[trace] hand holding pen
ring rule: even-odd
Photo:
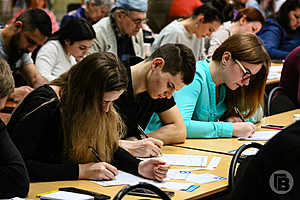
[[[143,136],[140,138],[143,138],[143,141],[141,141],[140,145],[139,142],[136,142],[136,147],[140,146],[141,147],[135,150],[141,150],[145,153],[142,154],[138,153],[142,156],[140,157],[155,157],[159,155],[161,155],[161,149],[163,145],[163,142],[160,140],[150,137],[144,132],[143,128],[139,125],[137,125],[137,129],[139,130],[141,136]]]
[[[102,162],[102,159],[101,159],[99,154],[98,153],[95,149],[94,147],[90,146],[88,146],[88,149],[92,152],[99,162]]]
[[[102,162],[102,161],[99,155],[96,150],[96,149],[91,146],[88,146],[88,148],[93,154],[97,159],[98,162],[91,162],[84,164],[79,164],[79,174],[78,178],[81,179],[100,180],[110,180],[114,179],[118,172],[117,168],[109,164],[110,163]]]
[[[239,116],[243,123],[244,121],[245,123],[245,120],[243,116],[237,107],[235,105],[234,109],[235,113]]]
[[[145,138],[149,138],[149,137],[144,131],[140,125],[137,125],[137,129],[138,129],[143,139],[143,136]]]
[[[243,122],[237,122],[233,123],[233,134],[231,134],[235,137],[246,137],[244,138],[251,137],[253,135],[256,129],[255,125],[254,124],[250,122],[246,122],[243,116],[237,107],[234,107],[234,110],[238,116],[242,121]]]

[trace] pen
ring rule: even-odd
[[[36,197],[39,197],[44,195],[49,194],[56,192],[58,192],[58,190],[54,190],[52,191],[41,193],[36,195]]]
[[[142,135],[146,138],[150,138],[149,137],[144,131],[140,125],[137,125],[137,127],[141,134]]]
[[[137,125],[137,127],[141,134],[142,135],[146,138],[150,138],[149,137],[144,131],[140,125]],[[163,153],[158,154],[161,156],[162,154]],[[159,148],[161,148],[160,146]]]
[[[244,118],[237,107],[235,105],[234,109],[236,113],[241,119],[244,123],[245,121],[245,119]]]
[[[269,125],[268,125],[261,125],[261,128],[271,129],[280,130],[284,129],[284,126]]]
[[[88,148],[95,156],[99,162],[103,162],[100,157],[96,150],[94,150],[96,149],[91,146],[88,146]]]

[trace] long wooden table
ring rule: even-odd
[[[178,144],[175,146],[193,149],[200,150],[217,153],[231,155],[230,151],[237,149],[237,148],[246,143],[249,143],[249,141],[241,141],[236,138],[221,138],[217,139],[188,139],[182,144]],[[270,116],[263,118],[261,122],[257,124],[257,130],[271,131],[271,129],[264,129],[260,128],[262,124],[284,125],[285,126],[292,124],[294,122],[293,115],[294,114],[300,113],[300,109],[296,109],[298,110],[295,110]],[[260,141],[259,143],[265,143]]]
[[[54,190],[56,190],[60,187],[75,187],[109,195],[113,198],[121,188],[125,186],[118,186],[104,187],[91,182],[86,180],[79,180],[77,181],[65,181],[51,182],[31,183],[28,198],[37,199],[36,194],[42,193]],[[215,170],[198,171],[194,173],[201,174],[208,173],[228,178],[228,173],[231,160],[231,156],[224,155],[206,152],[180,148],[172,146],[163,146],[163,153],[170,154],[196,155],[208,156],[208,163],[214,156],[221,157],[221,161]],[[227,189],[228,181],[226,180],[219,181],[205,184],[201,184],[200,187],[192,192],[178,191],[174,191],[175,195],[172,199],[180,200],[189,199],[187,200],[198,199],[204,197],[223,191]],[[145,199],[145,198],[126,195],[125,200]],[[193,167],[181,166],[172,166],[172,168],[191,168]],[[184,182],[178,180],[175,182]],[[170,190],[169,188],[165,190]]]

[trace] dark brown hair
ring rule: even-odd
[[[242,61],[253,64],[262,64],[262,66],[258,73],[252,77],[248,86],[241,87],[233,91],[227,88],[226,98],[227,112],[232,114],[236,112],[234,112],[234,106],[237,106],[242,113],[247,113],[245,117],[248,117],[254,114],[260,105],[263,109],[264,103],[264,94],[267,77],[271,61],[268,53],[264,47],[263,43],[255,34],[249,33],[238,33],[233,35],[223,42],[215,51],[212,57],[212,60],[220,63],[222,59],[223,53],[227,51],[231,53],[232,57],[232,60],[237,60]]]
[[[165,65],[164,65],[162,70],[163,72],[167,72],[174,76],[180,73],[181,73],[183,78],[182,77],[184,84],[189,84],[193,81],[196,69],[195,64],[196,64],[195,57],[191,49],[186,46],[182,44],[165,44],[154,51],[150,57],[146,60],[152,60],[156,58],[163,58],[165,61]]]

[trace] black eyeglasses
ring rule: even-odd
[[[242,80],[246,80],[251,78],[252,75],[253,77],[253,75],[249,69],[243,66],[240,62],[240,60],[239,62],[236,58],[235,61],[242,70],[243,71],[243,75]]]
[[[129,13],[122,12],[136,25],[141,25],[147,23],[148,19],[147,18],[143,19],[135,19],[130,16],[129,17]]]

